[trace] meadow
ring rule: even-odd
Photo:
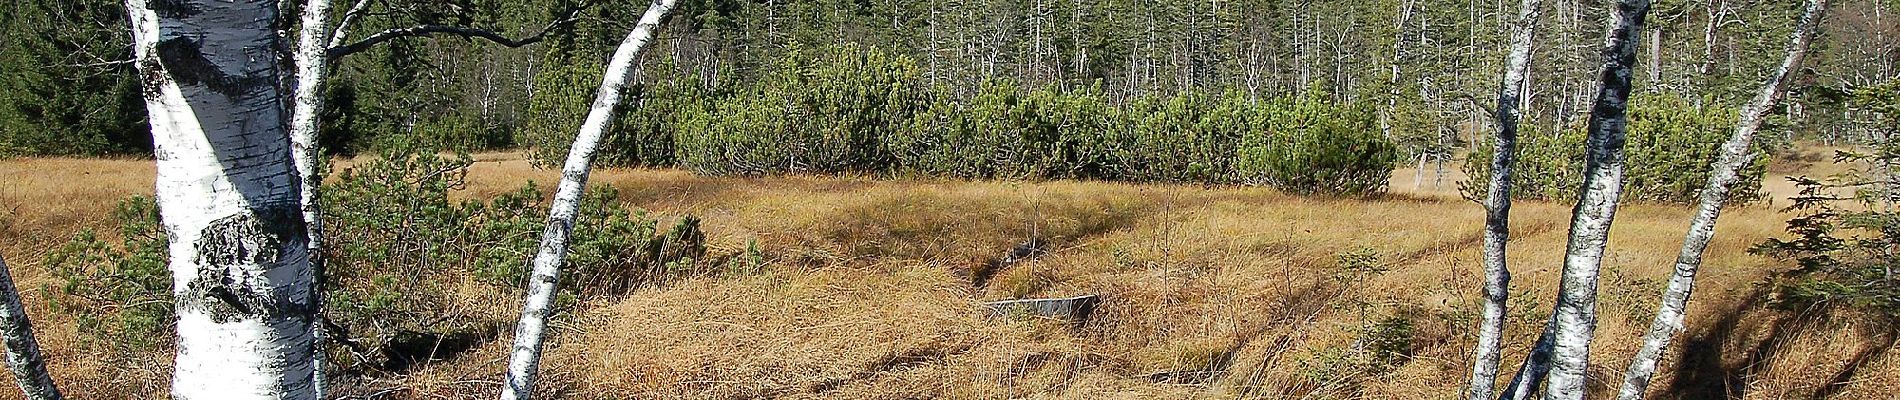
[[[1395,171],[1392,193],[1372,198],[1303,198],[1261,188],[1064,181],[883,180],[859,177],[708,177],[677,170],[604,169],[590,183],[620,188],[620,200],[666,222],[690,215],[701,219],[710,253],[757,257],[758,269],[686,278],[584,303],[554,325],[542,388],[572,399],[667,398],[1002,399],[1302,398],[1455,399],[1467,378],[1480,302],[1480,206],[1457,196],[1455,176],[1413,187],[1411,170]],[[1745,251],[1765,239],[1780,236],[1788,216],[1770,202],[1735,206],[1725,213],[1707,257],[1686,326],[1656,379],[1655,399],[1888,399],[1900,386],[1900,357],[1893,354],[1894,332],[1852,317],[1777,309],[1761,282],[1791,266]],[[45,254],[84,227],[111,233],[109,214],[122,197],[150,193],[154,171],[150,160],[38,158],[0,161],[0,251],[13,269],[58,383],[75,399],[162,398],[169,370],[126,375],[84,349],[77,321],[47,308]],[[1610,396],[1646,328],[1686,227],[1688,209],[1676,205],[1628,204],[1618,214],[1601,283],[1600,318],[1591,360],[1592,397]],[[1571,206],[1561,202],[1522,202],[1513,210],[1510,260],[1514,276],[1504,363],[1514,370],[1551,310]],[[463,349],[396,371],[338,377],[337,395],[364,399],[472,399],[493,397],[506,359],[506,331],[475,338]],[[482,199],[511,191],[526,181],[553,183],[559,172],[532,168],[516,153],[478,154],[458,198]],[[1022,316],[993,316],[980,305],[987,300],[1096,294],[1105,300],[1093,316],[1080,324]],[[510,320],[519,312],[519,295],[447,284],[456,295],[448,312]],[[1773,198],[1789,195],[1779,176],[1811,173],[1829,166],[1775,165],[1765,185]],[[1001,260],[1033,237],[1048,251],[1020,263]],[[469,280],[447,270],[443,283]]]

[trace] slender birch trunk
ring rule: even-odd
[[[1554,345],[1553,339],[1555,320],[1548,320],[1543,330],[1533,345],[1532,349],[1505,390],[1497,399],[1502,400],[1518,400],[1532,397],[1548,375],[1550,367],[1550,359]]]
[[[0,341],[4,341],[8,366],[27,400],[57,400],[63,398],[48,373],[29,319],[22,305],[5,260],[0,258]]]
[[[177,353],[171,394],[174,399],[316,399],[313,376],[315,296],[305,228],[279,81],[278,1],[272,0],[127,0],[127,7],[132,21],[137,65],[142,75],[157,164],[156,196],[170,243],[169,248],[177,322]]]
[[[1677,332],[1681,330],[1687,303],[1694,289],[1694,279],[1715,229],[1717,219],[1730,195],[1731,186],[1739,180],[1739,171],[1755,158],[1750,152],[1751,143],[1765,116],[1782,95],[1788,75],[1798,71],[1826,5],[1826,0],[1809,0],[1789,39],[1784,60],[1768,79],[1752,101],[1744,107],[1732,135],[1723,146],[1716,162],[1711,166],[1710,179],[1700,195],[1697,213],[1693,216],[1672,275],[1662,296],[1662,303],[1644,339],[1643,344],[1629,367],[1618,395],[1618,400],[1638,400],[1642,398],[1657,367],[1659,359]]]
[[[294,56],[296,85],[292,95],[293,103],[290,130],[291,151],[300,184],[299,201],[303,218],[306,224],[307,250],[313,270],[313,286],[315,310],[322,310],[325,261],[322,257],[322,220],[317,192],[321,178],[316,170],[320,153],[317,147],[317,138],[327,60],[329,0],[307,0],[303,12],[297,47]],[[313,319],[313,332],[318,347],[313,355],[312,380],[318,398],[323,398],[325,382],[323,371],[326,355],[322,348],[326,334],[319,320]]]
[[[594,154],[604,130],[610,125],[624,88],[631,78],[635,60],[678,0],[654,0],[616,51],[609,64],[588,115],[569,151],[541,245],[535,258],[521,318],[517,327],[506,378],[500,398],[504,400],[530,399],[533,395],[546,325],[557,288],[559,274]]]
[[[1512,169],[1516,159],[1516,139],[1521,113],[1518,106],[1530,60],[1540,0],[1523,0],[1520,4],[1519,16],[1512,33],[1510,48],[1495,114],[1498,129],[1496,134],[1486,204],[1487,213],[1484,237],[1485,302],[1470,383],[1469,400],[1489,400],[1493,397],[1499,366],[1502,331],[1504,327],[1510,277],[1507,260]]]
[[[1627,102],[1631,89],[1632,70],[1644,23],[1650,4],[1649,0],[1618,0],[1613,24],[1607,35],[1600,75],[1600,86],[1588,125],[1589,149],[1579,201],[1574,209],[1560,291],[1555,310],[1551,367],[1546,386],[1546,398],[1552,400],[1580,400],[1585,396],[1589,346],[1594,333],[1598,275],[1623,183],[1623,159],[1627,125]]]

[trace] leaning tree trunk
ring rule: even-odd
[[[1495,116],[1498,127],[1491,166],[1486,204],[1486,223],[1484,237],[1485,302],[1470,383],[1469,400],[1489,400],[1493,398],[1500,357],[1501,339],[1508,298],[1510,275],[1507,264],[1506,249],[1509,237],[1509,220],[1512,171],[1516,155],[1516,138],[1521,114],[1518,107],[1532,50],[1539,0],[1522,0],[1519,15],[1513,30],[1505,74],[1500,89]]]
[[[1632,70],[1644,23],[1650,4],[1649,0],[1618,0],[1616,14],[1604,48],[1599,90],[1588,124],[1589,148],[1579,200],[1574,209],[1559,294],[1554,315],[1550,371],[1547,379],[1546,398],[1552,400],[1580,400],[1585,395],[1589,345],[1594,333],[1598,275],[1623,183],[1623,159],[1627,125],[1627,102],[1631,89]]]
[[[1618,395],[1618,400],[1638,400],[1642,398],[1658,364],[1659,359],[1675,334],[1681,330],[1686,305],[1694,288],[1694,279],[1701,263],[1703,254],[1712,238],[1718,217],[1730,195],[1731,186],[1739,180],[1740,171],[1755,158],[1750,152],[1752,140],[1765,116],[1782,95],[1788,75],[1797,71],[1810,44],[1819,19],[1825,8],[1826,0],[1809,0],[1789,39],[1784,60],[1768,79],[1752,101],[1743,107],[1737,125],[1712,166],[1708,183],[1701,193],[1696,214],[1692,218],[1671,277],[1663,294],[1662,302],[1637,354],[1629,367]]]
[[[616,51],[609,64],[588,115],[569,151],[541,245],[534,260],[521,318],[517,326],[508,369],[500,398],[504,400],[527,399],[533,396],[546,326],[557,287],[559,274],[588,174],[592,157],[603,133],[611,123],[624,88],[630,79],[636,59],[677,0],[655,0]]]
[[[7,363],[26,399],[33,400],[56,400],[62,397],[47,371],[29,319],[22,305],[9,270],[4,261],[0,258],[0,341],[4,341]]]
[[[1547,320],[1546,325],[1533,345],[1532,349],[1505,390],[1497,399],[1502,400],[1513,400],[1529,398],[1533,396],[1537,388],[1541,386],[1549,371],[1551,354],[1554,346],[1553,337],[1555,320]]]
[[[132,21],[137,65],[142,75],[157,164],[156,196],[170,244],[169,249],[177,321],[176,360],[171,394],[174,399],[315,399],[313,373],[315,296],[304,223],[279,82],[278,0],[128,0],[127,7]]]
[[[317,171],[320,154],[317,145],[320,112],[322,108],[322,93],[325,77],[329,0],[308,0],[304,7],[296,52],[294,56],[296,85],[292,94],[292,117],[290,129],[291,152],[300,183],[299,200],[302,216],[306,224],[307,250],[313,270],[313,301],[317,310],[322,310],[325,261],[322,257],[322,219],[317,193],[321,178]],[[312,329],[318,347],[313,355],[312,367],[314,391],[319,399],[324,397],[325,382],[323,371],[326,354],[322,347],[326,333],[322,326],[319,315]]]

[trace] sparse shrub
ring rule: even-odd
[[[1354,276],[1372,275],[1384,272],[1388,269],[1377,250],[1370,247],[1361,246],[1335,255],[1335,264],[1341,271]]]
[[[172,318],[171,281],[168,266],[168,237],[159,223],[156,202],[148,197],[136,196],[119,201],[112,218],[120,227],[117,243],[110,242],[89,229],[81,231],[66,243],[48,254],[44,262],[54,280],[45,288],[52,310],[72,316],[78,321],[81,345],[105,355],[112,365],[121,365],[128,369],[146,368],[152,351],[170,343]]]
[[[1335,347],[1324,349],[1300,361],[1300,372],[1310,381],[1316,383],[1320,392],[1348,394],[1357,394],[1365,380],[1391,372],[1412,359],[1416,327],[1409,313],[1402,312],[1396,315],[1385,317],[1360,329],[1352,343],[1343,348]]]
[[[1795,237],[1788,239],[1769,239],[1750,249],[1751,253],[1793,262],[1797,268],[1771,279],[1775,303],[1783,308],[1799,310],[1836,308],[1860,311],[1882,316],[1890,323],[1900,317],[1900,280],[1896,280],[1894,273],[1900,266],[1896,249],[1900,249],[1900,213],[1874,205],[1881,200],[1864,193],[1858,197],[1862,211],[1834,207],[1833,203],[1846,200],[1829,195],[1829,191],[1837,186],[1806,178],[1794,178],[1801,190],[1786,210],[1803,212],[1787,222],[1787,232]]]

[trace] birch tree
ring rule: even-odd
[[[299,202],[301,213],[306,224],[307,250],[315,272],[316,309],[321,309],[323,287],[322,232],[320,200],[317,193],[322,181],[317,169],[321,152],[317,147],[327,65],[346,56],[395,39],[443,34],[482,39],[511,48],[520,47],[539,42],[551,31],[571,24],[577,20],[578,13],[592,3],[581,3],[568,8],[561,16],[535,34],[519,39],[508,38],[498,33],[469,27],[441,25],[421,25],[387,30],[373,34],[355,43],[346,43],[351,25],[370,10],[371,0],[358,0],[344,15],[332,32],[329,24],[330,0],[307,0],[301,18],[297,48],[293,56],[296,70],[292,99],[292,116],[290,128],[291,149],[300,184]],[[313,355],[313,379],[320,399],[323,391],[322,367],[325,355],[322,350]],[[313,330],[320,344],[326,333],[318,319]]]
[[[314,309],[323,310],[324,261],[322,257],[322,219],[317,196],[320,179],[317,168],[319,150],[317,149],[318,115],[322,108],[322,87],[327,59],[325,55],[330,0],[307,0],[302,13],[298,44],[294,57],[296,83],[292,97],[293,101],[290,134],[292,158],[299,180],[299,202],[301,215],[306,224],[307,251],[313,271]],[[312,381],[316,399],[324,398],[325,380],[323,374],[326,352],[320,347],[326,336],[320,319],[313,319],[311,330],[319,347],[312,354]]]
[[[1713,236],[1717,219],[1729,197],[1730,187],[1739,180],[1740,172],[1756,155],[1749,153],[1752,141],[1766,115],[1782,96],[1788,75],[1798,72],[1826,6],[1826,0],[1809,0],[1790,35],[1783,61],[1772,73],[1754,98],[1742,108],[1740,118],[1730,137],[1722,146],[1716,162],[1712,165],[1707,185],[1701,192],[1697,209],[1692,218],[1672,274],[1664,291],[1658,312],[1643,339],[1643,343],[1628,369],[1618,395],[1618,400],[1638,400],[1642,398],[1664,352],[1676,333],[1681,330],[1687,303],[1692,293],[1702,257]]]
[[[4,341],[8,366],[27,400],[56,400],[62,397],[47,370],[29,319],[25,312],[4,259],[0,259],[0,341]]]
[[[1631,91],[1632,70],[1645,18],[1650,8],[1649,0],[1618,0],[1602,54],[1599,88],[1587,127],[1589,148],[1581,193],[1574,209],[1559,294],[1553,319],[1551,367],[1547,381],[1546,398],[1552,400],[1578,400],[1583,398],[1586,388],[1589,345],[1594,333],[1598,275],[1623,183],[1623,155],[1627,126],[1627,101]]]
[[[315,296],[304,221],[299,203],[300,183],[294,170],[278,72],[277,0],[128,0],[136,64],[142,75],[157,164],[156,193],[162,224],[167,231],[177,320],[176,362],[171,394],[174,399],[317,399],[313,376]]]
[[[1485,206],[1487,211],[1484,238],[1485,302],[1471,377],[1469,400],[1488,400],[1492,398],[1498,369],[1510,278],[1506,250],[1509,238],[1509,215],[1511,204],[1511,172],[1516,157],[1516,138],[1521,114],[1518,107],[1530,60],[1540,0],[1522,0],[1518,18],[1513,28],[1503,81],[1500,87],[1495,116],[1498,127]]]
[[[547,321],[551,313],[560,271],[594,154],[604,132],[611,124],[625,87],[631,81],[636,60],[677,0],[654,0],[616,50],[607,67],[590,110],[569,150],[541,244],[533,263],[521,317],[517,326],[508,369],[500,397],[504,400],[529,399],[533,396]]]

